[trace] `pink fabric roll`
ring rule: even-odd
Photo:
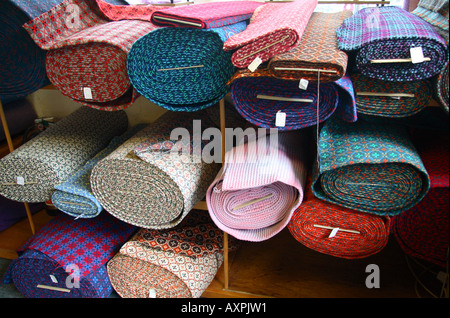
[[[286,226],[295,210],[302,202],[307,170],[305,162],[305,150],[303,146],[303,137],[299,131],[291,131],[278,133],[277,143],[273,143],[269,136],[258,136],[253,140],[237,146],[226,153],[224,165],[207,191],[206,200],[211,218],[220,229],[241,240],[250,241],[262,241],[270,238],[277,234]],[[265,152],[254,151],[256,145],[260,146],[266,144]]]
[[[289,3],[267,3],[255,10],[248,26],[244,31],[229,38],[224,44],[224,50],[229,51],[236,50],[232,56],[232,64],[239,68],[245,68],[258,56],[262,62],[268,61],[273,56],[287,51],[298,45],[313,12],[317,5],[318,0],[297,0]]]

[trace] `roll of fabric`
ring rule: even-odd
[[[97,163],[108,155],[128,139],[147,126],[146,124],[134,126],[121,135],[113,138],[107,147],[98,153],[65,181],[54,186],[55,190],[52,196],[52,203],[57,209],[67,214],[77,218],[90,218],[95,217],[100,214],[103,208],[96,198],[93,194],[90,184],[90,177],[92,169]]]
[[[434,84],[434,95],[441,106],[448,114],[449,112],[449,66],[448,62],[446,66],[444,69],[436,78]]]
[[[252,17],[254,10],[264,4],[257,1],[224,1],[222,2],[210,2],[194,4],[187,6],[175,6],[161,11],[157,10],[152,14],[151,21],[155,24],[160,26],[181,27],[204,29],[207,28],[217,28],[236,23],[248,20]]]
[[[342,77],[346,74],[348,58],[346,53],[338,49],[338,45],[336,33],[337,28],[342,24],[344,20],[352,15],[352,11],[345,10],[339,12],[331,13],[313,12],[302,37],[298,45],[287,52],[278,54],[270,58],[268,66],[272,75],[278,78],[299,80],[304,79],[311,81],[317,81],[317,69],[321,70],[320,74],[320,80],[322,83],[335,81]]]
[[[432,25],[441,36],[445,39],[448,45],[449,39],[449,0],[420,0],[417,7],[411,12],[420,17]]]
[[[351,77],[355,90],[356,98],[356,105],[358,113],[374,116],[388,117],[392,118],[405,117],[411,116],[418,113],[430,104],[433,96],[432,86],[429,80],[402,82],[377,80],[361,74],[353,74]]]
[[[5,103],[20,99],[34,92],[50,83],[47,77],[45,69],[45,64],[46,52],[38,47],[22,26],[26,22],[31,18],[32,12],[28,12],[28,8],[33,6],[29,1],[25,2],[16,3],[9,1],[1,1],[0,6],[0,64],[1,68],[0,77],[0,102]]]
[[[65,214],[59,214],[43,227],[22,246],[18,252],[20,257],[12,261],[4,278],[5,283],[13,283],[19,291],[27,298],[104,298],[109,296],[113,290],[107,274],[106,263],[117,253],[120,248],[137,230],[134,226],[121,222],[105,212],[92,219],[82,219],[76,220]]]
[[[415,257],[425,260],[444,268],[447,266],[448,258],[449,236],[449,168],[448,164],[449,160],[449,139],[448,134],[436,139],[435,131],[425,130],[419,130],[413,135],[413,140],[428,172],[431,182],[430,190],[422,201],[412,208],[394,217],[392,224],[392,230],[398,243],[406,254]]]
[[[210,285],[223,261],[223,234],[213,223],[205,211],[192,210],[178,227],[165,230],[155,230],[141,229],[126,243],[108,264],[108,274],[115,290],[121,297],[128,298],[199,298],[206,289]],[[232,251],[233,245],[229,244]]]
[[[73,173],[81,167],[91,158],[101,150],[106,147],[113,137],[122,134],[127,129],[128,119],[125,111],[111,112],[105,112],[85,107],[81,107],[62,119],[0,160],[0,194],[12,200],[24,202],[44,202],[50,199],[55,185],[65,180]]]
[[[429,189],[430,185],[429,177],[421,159],[411,141],[406,127],[386,124],[380,125],[362,120],[352,123],[347,123],[334,118],[327,121],[321,131],[318,143],[318,156],[313,169],[313,193],[320,199],[345,207],[359,211],[380,215],[393,216],[409,209],[421,201]]]
[[[154,11],[159,10],[164,10],[166,7],[157,6],[151,3],[145,4],[132,4],[126,1],[120,0],[95,0],[97,7],[108,20],[113,21],[123,20],[130,19],[137,19],[147,21],[151,21],[151,18]]]
[[[239,68],[245,68],[251,64],[257,57],[263,62],[267,61],[272,57],[277,54],[285,52],[297,46],[305,30],[309,20],[317,4],[317,0],[298,0],[288,3],[266,3],[255,10],[248,27],[245,31],[231,37],[225,42],[223,47],[225,51],[234,51],[232,58],[233,64]]]
[[[336,112],[341,118],[352,122],[357,119],[356,108],[356,103],[351,80],[346,76],[334,82],[321,84],[317,91],[317,84],[308,84],[306,89],[299,89],[299,81],[280,79],[267,75],[267,71],[261,70],[253,73],[248,72],[244,77],[242,73],[233,77],[231,85],[231,96],[236,110],[248,121],[257,126],[267,128],[277,128],[281,130],[295,130],[313,126],[326,120]],[[280,112],[285,114],[286,118],[284,125],[277,126],[276,120]]]
[[[225,163],[208,189],[206,198],[209,214],[216,225],[221,229],[239,240],[258,242],[269,239],[281,231],[288,223],[293,213],[303,200],[303,192],[306,180],[307,170],[306,164],[307,156],[304,145],[304,136],[298,132],[285,132],[275,133],[255,136],[250,135],[248,141],[234,147],[226,153]]]
[[[137,39],[156,28],[151,22],[136,20],[128,20],[108,22],[96,14],[88,4],[77,0],[69,0],[52,10],[40,16],[25,26],[34,36],[42,48],[49,50],[46,61],[46,70],[51,83],[64,95],[79,103],[92,108],[108,111],[115,111],[124,109],[132,105],[139,95],[133,88],[128,77],[126,67],[127,55],[132,45]],[[76,5],[80,7],[79,21],[73,22],[73,25],[82,25],[75,29],[68,28],[63,16],[67,18],[67,11],[70,5]],[[59,36],[54,40],[47,41],[48,37],[44,37],[44,30],[32,31],[42,24],[46,24],[53,33],[63,32],[63,36]]]
[[[156,229],[164,229],[173,227],[181,222],[187,214],[205,195],[207,189],[220,168],[220,164],[215,162],[208,163],[201,159],[203,146],[200,141],[196,139],[201,132],[201,127],[213,127],[206,119],[206,114],[198,113],[189,113],[167,112],[150,126],[140,131],[124,143],[109,155],[93,167],[90,180],[93,193],[103,207],[117,218],[143,228]],[[177,133],[190,134],[195,129],[192,145],[183,137],[176,144]],[[183,149],[181,154],[175,151],[181,144]],[[188,145],[193,152],[187,152]],[[198,118],[201,122],[193,122]]]
[[[246,28],[248,22],[244,21],[218,28],[203,29],[181,28],[160,28],[140,38],[132,47],[128,56],[127,63],[128,75],[133,86],[139,93],[151,101],[164,108],[173,111],[182,111],[189,112],[203,109],[212,106],[225,96],[229,89],[227,83],[236,70],[231,61],[231,53],[224,51],[222,47],[225,39],[232,35],[240,32]]]
[[[445,41],[435,30],[432,25],[417,16],[398,7],[388,6],[361,9],[351,17],[345,20],[337,32],[339,49],[356,54],[356,68],[365,75],[376,79],[392,81],[411,81],[427,79],[441,72],[449,58],[448,50]],[[412,47],[420,47],[424,57],[431,60],[411,63],[411,51]],[[406,62],[396,62],[397,58]],[[394,59],[393,62],[385,61]]]
[[[303,202],[295,212],[287,226],[291,234],[298,242],[311,249],[321,253],[341,258],[350,259],[359,259],[368,257],[379,253],[386,245],[389,239],[391,219],[387,216],[380,216],[368,213],[364,213],[345,208],[319,199],[311,192],[309,183]]]

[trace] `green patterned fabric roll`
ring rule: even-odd
[[[348,123],[335,119],[327,122],[321,130],[318,145],[318,156],[313,169],[313,179],[312,192],[319,198],[332,203],[358,211],[390,216],[398,214],[412,207],[421,201],[430,188],[430,182],[429,177],[420,157],[409,138],[408,130],[404,127],[385,124],[381,125],[360,120],[354,123]]]

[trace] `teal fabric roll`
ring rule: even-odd
[[[392,216],[409,209],[421,201],[430,188],[430,179],[420,157],[411,141],[406,127],[386,124],[381,125],[362,120],[352,123],[343,122],[335,118],[326,122],[320,133],[318,144],[318,156],[313,169],[313,181],[312,190],[316,197],[338,205],[363,212]]]
[[[91,159],[80,169],[65,181],[55,186],[55,191],[52,196],[52,202],[55,207],[61,211],[76,218],[89,218],[96,217],[103,209],[103,207],[93,194],[90,183],[90,177],[92,169],[100,160],[104,158],[140,130],[147,126],[145,123],[140,125],[136,125],[120,136],[114,137],[106,148],[101,151]]]

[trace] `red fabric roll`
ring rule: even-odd
[[[364,258],[375,254],[381,251],[386,245],[389,238],[390,218],[387,216],[380,216],[368,213],[360,212],[346,208],[321,200],[314,196],[309,190],[306,194],[305,199],[300,206],[294,213],[288,225],[288,228],[292,236],[298,241],[307,247],[321,253],[337,257],[348,259],[355,259]]]

